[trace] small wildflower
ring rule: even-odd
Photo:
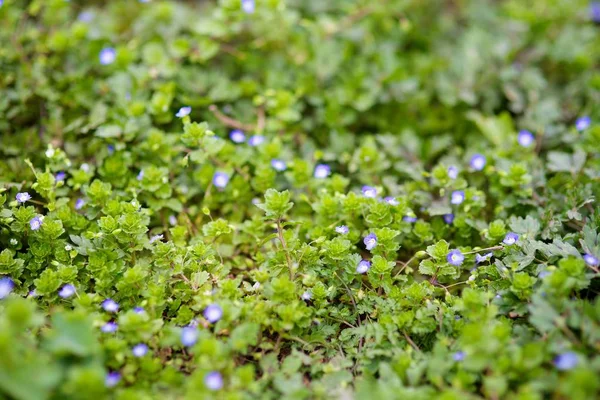
[[[189,115],[191,113],[192,109],[190,106],[183,106],[185,107],[181,107],[175,115],[176,117],[181,118],[182,118]]]
[[[361,260],[358,265],[356,269],[356,272],[360,274],[364,274],[365,273],[369,270],[371,266],[371,262],[366,260]]]
[[[493,254],[490,252],[487,253],[482,255],[478,254],[475,255],[475,259],[477,264],[484,262],[491,258]]]
[[[19,241],[15,238],[11,238],[10,240],[10,244],[13,246],[14,246],[18,245]]]
[[[590,16],[592,21],[596,23],[600,23],[600,3],[599,1],[595,1],[590,3]]]
[[[148,347],[146,344],[142,343],[136,345],[132,348],[132,352],[135,357],[143,357],[148,351]]]
[[[169,223],[171,226],[175,226],[177,223],[177,217],[174,215],[170,215],[169,218]]]
[[[28,294],[28,297],[30,297],[34,298],[38,296],[38,295],[35,289],[31,290]]]
[[[215,304],[210,304],[212,305],[207,306],[203,313],[204,318],[210,322],[211,323],[215,323],[220,320],[223,314],[223,310],[222,309],[219,305]]]
[[[456,179],[458,176],[458,169],[454,166],[449,166],[447,170],[447,174],[450,179]]]
[[[453,354],[453,360],[457,362],[463,361],[465,357],[465,353],[463,351],[459,351]]]
[[[254,135],[249,138],[248,143],[249,145],[254,147],[258,146],[264,142],[265,141],[265,137],[261,135]]]
[[[81,198],[78,198],[75,204],[75,209],[78,210],[82,209],[83,208],[85,204],[85,200]]]
[[[68,298],[72,296],[76,293],[76,291],[75,287],[71,284],[65,284],[59,291],[59,293],[58,293],[61,298]]]
[[[142,307],[140,306],[133,308],[133,312],[137,314],[143,314],[145,311],[146,310]]]
[[[486,157],[480,154],[474,154],[470,161],[470,166],[476,171],[480,171],[484,168],[486,164]]]
[[[157,234],[159,235],[155,235],[150,238],[149,243],[151,243],[151,244],[158,240],[162,240],[164,237],[164,235],[162,234]]]
[[[223,385],[223,379],[221,374],[217,371],[214,371],[207,373],[204,378],[204,384],[208,390],[216,391],[222,389]]]
[[[519,235],[513,232],[508,232],[503,240],[503,243],[507,245],[511,245],[515,244],[518,240],[519,239]]]
[[[0,299],[3,299],[7,297],[12,291],[14,287],[14,283],[12,279],[7,277],[2,277],[4,278],[0,278]]]
[[[553,363],[557,369],[562,371],[574,369],[578,365],[579,361],[577,354],[573,352],[567,352],[558,355],[554,358]]]
[[[541,271],[538,275],[538,276],[540,279],[544,279],[547,276],[551,275],[551,271],[545,270],[543,271]]]
[[[312,293],[310,291],[306,291],[301,295],[301,299],[305,301],[310,301],[312,298]]]
[[[102,307],[105,311],[113,313],[117,312],[119,308],[119,304],[113,300],[109,298],[103,301],[102,306]]]
[[[413,216],[406,215],[405,217],[404,215],[402,220],[406,222],[413,223],[417,221],[417,217]]]
[[[451,204],[458,205],[462,203],[465,199],[465,195],[464,191],[459,191],[453,191],[451,195]]]
[[[30,200],[31,198],[30,194],[26,192],[20,192],[22,193],[17,193],[16,197],[16,201],[19,203],[24,203]]]
[[[377,196],[377,192],[376,188],[369,186],[366,185],[362,187],[362,192],[365,197],[370,198],[374,198]]]
[[[385,202],[390,205],[395,206],[399,205],[399,201],[394,197],[390,196],[384,198],[384,202]]]
[[[519,131],[517,139],[520,146],[525,147],[530,147],[533,143],[535,141],[535,137],[534,136],[530,131],[526,130],[523,130]]]
[[[101,50],[101,51],[99,55],[99,59],[101,64],[104,65],[108,65],[113,63],[116,59],[116,52],[114,48],[110,47],[106,47]]]
[[[64,181],[66,177],[66,173],[62,171],[60,171],[55,175],[55,179],[57,182]]]
[[[187,347],[192,346],[195,344],[198,338],[198,330],[194,327],[187,326],[187,327],[182,328],[181,335],[180,339],[181,339],[182,344]]]
[[[83,163],[80,167],[80,169],[87,173],[90,171],[90,165],[87,163]]]
[[[105,380],[105,386],[109,388],[111,388],[115,386],[120,382],[121,376],[119,372],[114,371],[112,372],[107,373]]]
[[[246,14],[250,14],[254,13],[255,9],[255,0],[241,0],[241,5],[242,9]]]
[[[450,213],[448,214],[444,214],[443,216],[443,220],[448,224],[452,224],[454,220],[455,217],[454,214]]]
[[[330,175],[331,171],[331,169],[329,165],[325,164],[318,164],[315,168],[314,173],[314,177],[318,179],[322,179],[326,178]]]
[[[577,119],[575,125],[577,130],[581,132],[581,131],[585,130],[590,127],[591,123],[591,119],[589,116],[585,116]]]
[[[591,266],[596,267],[600,265],[600,260],[596,257],[591,254],[588,253],[583,256],[585,263]]]
[[[109,155],[112,155],[113,154],[115,150],[115,146],[113,145],[108,145],[107,147],[107,151]]]
[[[349,230],[348,226],[344,225],[340,225],[342,226],[337,226],[335,229],[336,233],[343,234],[348,234]]]
[[[116,332],[118,328],[118,324],[115,322],[107,322],[100,328],[102,332],[107,333],[112,333]]]
[[[138,174],[136,178],[139,181],[143,180],[144,175],[144,171],[145,170],[141,169]]]
[[[246,138],[245,134],[242,130],[236,129],[230,132],[229,136],[231,140],[235,143],[239,144],[245,142]]]
[[[212,181],[215,187],[220,188],[225,188],[227,185],[229,181],[230,177],[226,173],[220,172],[216,172],[213,177]]]
[[[271,161],[271,166],[277,171],[285,171],[287,167],[285,162],[282,160],[278,159],[274,159],[272,160]]]
[[[39,230],[42,224],[42,219],[39,217],[33,217],[29,222],[31,229],[32,230],[34,231]]]
[[[463,262],[465,257],[464,256],[460,250],[456,249],[454,249],[447,254],[447,260],[451,265],[458,266],[462,265]]]
[[[371,233],[365,237],[363,241],[366,247],[366,249],[370,251],[371,250],[377,245],[377,238],[375,234],[373,233]]]

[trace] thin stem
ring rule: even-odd
[[[283,234],[283,230],[281,224],[281,219],[277,219],[276,223],[277,225],[278,237],[283,249],[284,250],[288,266],[290,276],[290,280],[294,280],[294,274],[291,257]]]

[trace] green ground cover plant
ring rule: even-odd
[[[600,206],[600,4],[577,0],[327,0],[114,1],[0,0],[0,399],[114,399],[594,399],[600,393]]]

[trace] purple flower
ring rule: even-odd
[[[16,197],[16,201],[19,203],[24,203],[31,199],[31,197],[29,193],[25,192],[20,192],[22,193],[17,193]]]
[[[348,234],[349,230],[349,228],[345,225],[340,225],[342,226],[337,226],[335,229],[336,232],[340,234]]]
[[[39,230],[42,224],[42,219],[39,217],[33,217],[29,222],[31,229],[32,230],[34,231]]]
[[[139,182],[140,181],[143,179],[144,175],[144,171],[145,170],[141,169],[138,174],[136,178]]]
[[[0,299],[3,299],[7,297],[12,291],[14,287],[14,283],[12,279],[7,277],[2,277],[4,278],[0,278]]]
[[[101,331],[105,333],[113,333],[117,331],[118,325],[116,322],[108,322],[101,327]]]
[[[223,385],[223,379],[221,374],[217,371],[214,371],[207,373],[204,378],[204,384],[208,390],[216,391],[222,389]]]
[[[453,359],[454,361],[459,362],[463,361],[465,357],[465,353],[463,351],[459,351],[455,353],[454,352]]]
[[[192,346],[197,342],[198,336],[198,330],[194,327],[188,326],[181,329],[181,336],[180,338],[183,345],[187,347]]]
[[[254,147],[258,146],[264,142],[265,141],[265,137],[261,135],[254,135],[249,138],[248,143],[249,145]]]
[[[236,129],[230,132],[229,136],[231,140],[235,143],[239,144],[245,142],[246,138],[245,134],[242,130]]]
[[[454,166],[449,166],[447,170],[447,174],[450,179],[456,179],[458,175],[458,169]]]
[[[143,314],[145,311],[143,307],[138,306],[133,309],[134,313],[139,314]]]
[[[107,299],[103,301],[102,306],[103,309],[107,312],[113,313],[117,312],[119,308],[119,304],[113,300],[109,298],[107,298]]]
[[[115,150],[115,146],[113,145],[108,145],[107,147],[107,151],[109,155],[112,155],[113,154]]]
[[[371,262],[366,260],[361,260],[358,265],[356,269],[356,272],[360,274],[364,274],[365,273],[369,270],[371,266]]]
[[[60,289],[58,293],[61,298],[68,298],[72,296],[76,293],[76,291],[75,287],[71,284],[66,284]]]
[[[481,263],[491,258],[493,254],[490,252],[487,253],[482,255],[478,254],[475,255],[475,259],[477,264]]]
[[[454,220],[455,217],[454,214],[450,213],[448,214],[444,214],[443,216],[443,220],[448,224],[452,224]]]
[[[585,263],[591,266],[596,267],[600,265],[600,260],[596,257],[591,254],[588,253],[583,256]]]
[[[554,358],[553,363],[557,369],[562,371],[574,369],[578,365],[579,361],[577,354],[573,352],[567,352],[558,355]]]
[[[271,162],[271,166],[277,171],[285,171],[287,167],[285,162],[283,160],[277,159],[272,159]]]
[[[581,132],[582,131],[590,127],[591,123],[591,118],[588,116],[584,116],[577,119],[575,125],[576,129]]]
[[[590,3],[590,16],[592,21],[596,23],[600,23],[600,2],[596,1]]]
[[[212,305],[207,306],[204,311],[203,314],[204,318],[210,322],[211,323],[215,323],[220,320],[223,314],[223,310],[222,309],[219,305],[215,304],[210,304]]]
[[[226,187],[229,181],[230,177],[226,173],[220,172],[216,172],[213,177],[212,183],[213,181],[214,186],[221,189]]]
[[[511,245],[515,244],[518,240],[519,239],[519,235],[513,232],[508,232],[503,240],[503,243],[507,245]]]
[[[136,345],[132,348],[132,352],[135,357],[143,357],[148,351],[148,347],[146,344],[142,343]]]
[[[162,234],[152,236],[149,240],[149,244],[150,242],[151,244],[158,240],[162,240],[164,237],[164,235]]]
[[[310,291],[306,291],[301,295],[301,299],[305,301],[310,301],[312,298],[312,293]]]
[[[78,198],[75,204],[75,209],[78,210],[82,209],[83,208],[85,204],[85,200],[81,198]]]
[[[192,109],[190,106],[183,106],[185,107],[181,107],[175,115],[176,117],[181,118],[182,118],[189,115],[191,113]]]
[[[60,171],[55,175],[55,179],[58,183],[60,181],[64,181],[66,177],[66,173],[62,171]]]
[[[480,171],[485,167],[486,163],[486,157],[480,154],[477,154],[473,155],[470,161],[470,167],[476,171]]]
[[[417,217],[408,215],[404,215],[406,216],[403,216],[403,221],[410,223],[413,223],[417,221]]]
[[[87,23],[91,22],[93,19],[94,15],[92,12],[88,11],[82,11],[78,16],[78,20],[82,22]]]
[[[376,188],[369,186],[366,185],[362,187],[362,193],[365,197],[370,198],[374,198],[377,196],[377,192]]]
[[[534,135],[529,131],[527,130],[522,130],[520,131],[519,131],[517,139],[520,146],[525,147],[529,147],[534,143],[535,139]]]
[[[377,238],[375,234],[373,233],[368,234],[363,240],[367,250],[372,250],[377,244]]]
[[[177,217],[174,215],[170,215],[169,218],[169,223],[171,226],[175,226],[177,223]],[[227,178],[228,180],[228,177]]]
[[[326,178],[330,175],[331,171],[331,169],[329,165],[325,164],[318,164],[315,168],[314,173],[314,177],[318,179],[322,179]]]
[[[109,388],[116,386],[119,382],[121,378],[121,374],[118,372],[115,371],[107,373],[107,374],[105,378],[105,386]]]
[[[101,51],[99,55],[99,59],[101,64],[104,65],[108,65],[113,63],[116,59],[116,52],[114,48],[110,47],[106,47],[101,50]]]
[[[255,9],[255,1],[253,0],[241,0],[241,5],[242,9],[246,14],[250,14],[254,13]]]
[[[398,200],[394,197],[390,196],[384,198],[384,202],[385,202],[390,205],[395,206],[399,205],[399,204]]]
[[[465,195],[464,191],[459,191],[453,191],[451,195],[451,204],[458,205],[462,203],[465,199]]]
[[[463,262],[465,257],[464,256],[460,250],[456,249],[450,251],[447,255],[447,260],[451,265],[458,266],[462,265]]]

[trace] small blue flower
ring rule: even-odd
[[[312,293],[310,291],[306,291],[301,295],[301,299],[305,301],[310,301],[312,298]]]
[[[119,308],[119,304],[113,300],[109,298],[107,298],[107,299],[103,301],[102,306],[103,309],[107,312],[113,313],[117,312]]]
[[[239,144],[245,142],[246,138],[245,134],[242,130],[236,129],[230,132],[229,136],[231,140],[235,143]]]
[[[145,170],[141,169],[138,174],[136,178],[139,181],[143,180],[144,175],[144,171]]]
[[[285,162],[283,160],[277,159],[272,159],[271,162],[271,166],[277,171],[285,171],[287,167]]]
[[[147,354],[148,350],[148,346],[146,344],[142,343],[136,345],[132,348],[132,352],[135,357],[142,357]]]
[[[7,297],[12,291],[14,287],[14,283],[12,279],[7,277],[2,277],[4,278],[0,278],[0,299],[3,299]]]
[[[448,177],[451,179],[456,179],[458,176],[458,169],[454,166],[449,166],[447,170]]]
[[[450,213],[448,214],[444,214],[443,216],[443,220],[448,224],[452,224],[455,218],[454,214]]]
[[[585,130],[590,127],[591,123],[591,118],[588,116],[584,116],[577,119],[575,125],[576,129],[581,132],[581,131]]]
[[[547,276],[551,275],[551,271],[545,270],[543,271],[541,271],[538,275],[538,276],[540,279],[544,279]]]
[[[507,245],[511,245],[515,244],[518,240],[519,239],[519,235],[513,232],[508,232],[503,240],[503,243]]]
[[[32,230],[34,231],[39,230],[42,224],[42,219],[39,217],[33,217],[29,222],[31,229]]]
[[[204,384],[206,388],[212,391],[216,391],[222,389],[223,385],[223,379],[221,374],[217,371],[214,371],[207,373],[204,378]]]
[[[30,194],[26,192],[20,192],[22,193],[17,193],[16,197],[16,201],[19,203],[24,203],[30,200],[31,198]]]
[[[249,138],[248,143],[249,145],[254,147],[258,146],[264,142],[265,141],[265,137],[261,135],[254,135]]]
[[[215,304],[210,304],[212,305],[207,306],[204,311],[203,314],[204,318],[211,323],[215,323],[221,319],[223,314],[223,310],[222,309],[219,305]]]
[[[194,327],[188,326],[181,329],[181,336],[180,338],[183,345],[187,347],[192,346],[197,342],[198,338],[198,330]]]
[[[159,241],[163,239],[164,237],[164,235],[162,234],[156,234],[158,235],[154,235],[149,239],[149,243],[151,244],[155,242],[155,241]]]
[[[138,314],[142,314],[145,313],[145,309],[143,307],[139,306],[133,309],[134,313]]]
[[[113,63],[116,59],[116,52],[114,48],[110,47],[106,47],[101,50],[101,51],[99,55],[99,59],[101,64],[104,65],[108,65]]]
[[[480,154],[476,154],[474,155],[473,155],[470,161],[470,165],[472,169],[476,171],[480,171],[485,167],[486,163],[486,157]]]
[[[459,190],[457,191],[453,191],[451,195],[451,204],[458,205],[462,203],[465,199],[465,195],[464,191]]]
[[[390,205],[395,206],[399,205],[399,201],[396,198],[391,196],[388,196],[383,199],[384,201],[385,202]]]
[[[577,354],[573,352],[567,352],[558,355],[554,358],[553,363],[557,369],[562,371],[574,369],[578,365],[579,361]]]
[[[85,200],[81,198],[80,198],[76,201],[75,205],[75,209],[77,210],[80,210],[85,204]]]
[[[363,241],[366,247],[366,249],[370,251],[371,250],[377,245],[377,236],[373,233],[371,233],[365,237]]]
[[[170,215],[169,218],[169,223],[172,227],[173,226],[177,225],[177,217],[174,215]],[[228,181],[228,178],[227,179]],[[226,186],[226,183],[225,184]]]
[[[534,135],[529,131],[527,130],[522,130],[520,131],[519,131],[517,139],[520,146],[525,147],[529,147],[534,143],[535,139]]]
[[[349,230],[348,226],[344,225],[340,225],[342,226],[337,226],[335,229],[336,232],[340,234],[348,234]]]
[[[116,332],[118,328],[118,324],[115,322],[108,322],[105,324],[100,328],[102,332],[107,333],[112,333]]]
[[[356,272],[360,274],[364,274],[369,270],[371,266],[371,262],[366,260],[361,260],[358,265],[356,269]]]
[[[417,217],[408,215],[404,215],[406,216],[403,216],[402,220],[409,223],[413,223],[417,221]]]
[[[454,352],[453,359],[454,361],[459,362],[463,361],[465,357],[465,353],[463,351],[459,351],[455,353]]]
[[[216,172],[213,177],[212,183],[213,181],[214,186],[221,189],[226,187],[229,181],[230,177],[226,173],[220,172]]]
[[[456,249],[450,251],[447,255],[447,262],[451,264],[451,265],[458,266],[462,265],[463,262],[465,257],[464,256],[460,250]]]
[[[57,182],[62,181],[64,181],[66,177],[66,173],[62,171],[60,171],[55,175],[55,179]]]
[[[492,257],[493,254],[490,252],[487,253],[482,255],[478,254],[475,255],[475,259],[477,264],[484,262]]]
[[[115,150],[115,146],[113,145],[108,145],[107,147],[107,151],[109,155],[112,155],[113,154]]]
[[[588,253],[583,256],[585,263],[591,266],[596,267],[600,265],[600,260],[596,257],[591,254]]]
[[[596,1],[590,3],[590,16],[592,21],[596,23],[600,23],[600,2]]]
[[[362,187],[362,192],[365,197],[370,198],[374,198],[377,196],[377,192],[376,188],[366,185]]]
[[[192,109],[190,106],[183,106],[185,107],[181,107],[175,115],[176,117],[181,118],[182,118],[189,115],[191,113]]]
[[[111,388],[117,385],[121,379],[121,374],[118,372],[115,371],[107,373],[105,380],[105,386],[109,388]]]
[[[75,287],[71,284],[66,284],[60,289],[58,293],[61,298],[68,298],[72,296],[76,293],[76,291]]]
[[[329,165],[325,164],[318,164],[315,168],[314,173],[314,177],[318,179],[322,179],[326,178],[330,175],[331,171],[331,169]]]
[[[241,0],[241,5],[242,9],[245,13],[250,14],[254,13],[255,9],[255,1],[253,0]]]
[[[78,20],[85,23],[88,23],[92,21],[94,17],[94,15],[92,12],[88,11],[82,11],[78,16]]]

